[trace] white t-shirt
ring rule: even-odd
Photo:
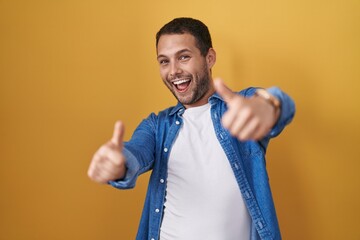
[[[173,146],[169,157],[166,199],[164,205],[164,214],[160,231],[160,240],[249,240],[251,221],[229,162],[219,142],[216,137],[211,118],[210,103],[199,107],[186,109],[183,115],[183,125]]]

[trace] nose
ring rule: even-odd
[[[182,71],[178,63],[177,62],[173,62],[170,67],[170,71],[169,73],[171,78],[173,78],[182,73]]]

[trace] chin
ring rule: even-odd
[[[185,98],[177,97],[177,99],[180,103],[184,105],[188,105],[193,104],[193,102],[191,98]]]

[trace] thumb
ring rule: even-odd
[[[115,123],[113,135],[111,141],[114,144],[120,147],[122,147],[124,134],[125,130],[125,126],[124,125],[121,121],[118,121]]]
[[[236,95],[236,94],[232,92],[232,90],[227,87],[224,83],[222,79],[218,78],[214,80],[214,86],[217,93],[227,102],[231,101]]]

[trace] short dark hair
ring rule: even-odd
[[[210,34],[208,29],[206,25],[197,19],[189,18],[181,17],[183,18],[176,18],[171,21],[163,26],[156,35],[156,48],[158,45],[158,43],[161,36],[167,34],[183,34],[187,33],[193,35],[195,38],[197,47],[200,51],[201,55],[206,56],[210,48],[212,48],[212,42]]]

